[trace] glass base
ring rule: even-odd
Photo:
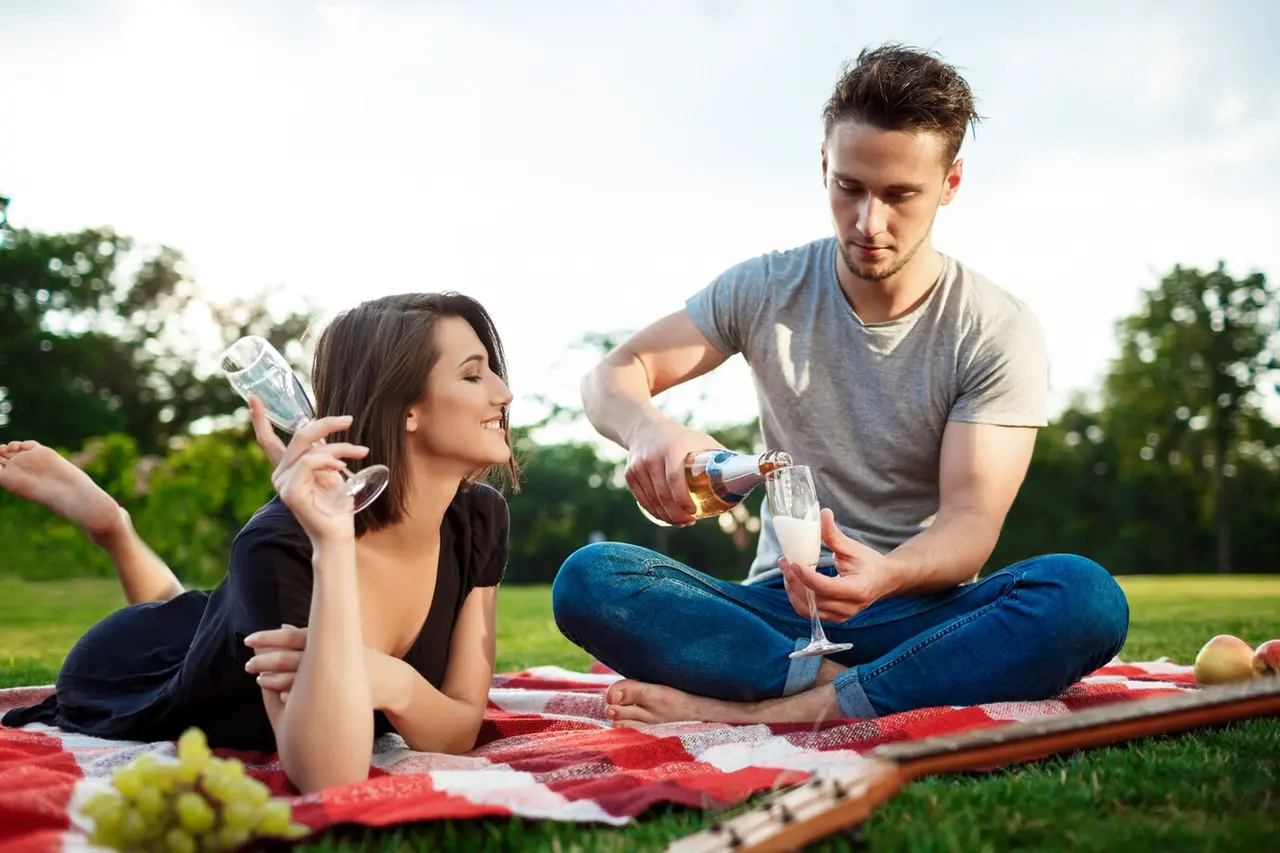
[[[384,465],[373,465],[363,469],[351,476],[344,485],[344,493],[354,500],[353,512],[359,512],[371,504],[384,490],[389,482],[389,468]]]
[[[851,643],[836,643],[816,641],[803,648],[790,653],[788,658],[797,659],[824,655],[847,650],[853,647]]]

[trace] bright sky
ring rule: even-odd
[[[186,253],[197,281],[216,299],[280,283],[329,311],[362,298],[408,290],[462,289],[490,307],[507,345],[517,397],[542,393],[572,403],[585,360],[567,349],[585,332],[633,328],[681,306],[685,297],[737,261],[831,233],[819,171],[820,111],[841,66],[864,46],[892,40],[934,48],[965,72],[989,121],[965,143],[965,184],[935,228],[935,244],[984,272],[1034,307],[1049,336],[1054,408],[1073,390],[1093,388],[1114,352],[1112,322],[1133,309],[1138,291],[1178,263],[1280,274],[1280,53],[1280,4],[1264,0],[1042,4],[999,2],[694,2],[472,2],[224,0],[0,1],[0,193],[13,198],[9,216],[16,226],[63,231],[107,223],[146,243],[166,243]],[[697,415],[706,424],[753,417],[755,399],[740,359],[700,387],[713,395]],[[671,404],[695,401],[693,389]]]

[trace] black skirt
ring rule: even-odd
[[[39,723],[69,731],[110,739],[148,741],[174,739],[187,727],[210,716],[193,707],[183,685],[183,666],[193,646],[197,646],[202,626],[209,628],[218,621],[205,619],[212,596],[204,590],[190,590],[168,601],[143,603],[124,607],[95,624],[74,644],[59,673],[54,692],[37,705],[13,709],[3,716],[3,726],[16,727]],[[223,712],[231,711],[226,702],[217,702]]]

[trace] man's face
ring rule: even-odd
[[[927,242],[939,204],[948,204],[960,185],[961,161],[945,162],[946,139],[933,132],[887,131],[854,121],[843,121],[834,126],[823,148],[823,171],[841,254],[849,270],[857,277],[872,281],[886,280],[904,268]]]

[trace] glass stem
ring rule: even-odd
[[[345,468],[337,470],[344,482],[344,494],[350,496],[360,487],[357,485],[351,485],[352,476]],[[295,433],[307,424],[311,422],[311,418],[302,415],[298,420],[291,432]],[[322,438],[316,440],[315,444],[322,445],[328,443]],[[340,496],[337,500],[341,500]]]
[[[826,643],[826,638],[819,618],[815,595],[812,589],[806,586],[805,589],[811,617],[811,641],[816,642]]]

